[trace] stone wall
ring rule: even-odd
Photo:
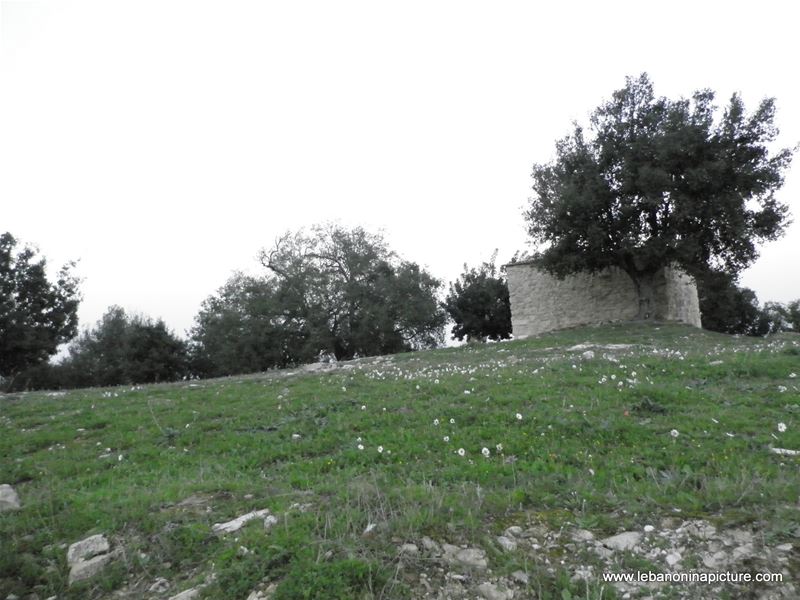
[[[582,325],[631,320],[636,319],[639,313],[639,300],[634,283],[624,271],[614,268],[594,274],[582,273],[559,279],[538,269],[529,263],[507,264],[513,334],[517,339],[553,330]],[[678,321],[700,327],[699,305],[696,287],[693,279],[677,269],[665,267],[654,276],[652,301],[643,307],[648,319],[660,321]]]

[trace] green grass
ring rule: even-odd
[[[277,583],[276,598],[412,598],[420,571],[432,570],[429,559],[399,560],[398,545],[427,537],[485,548],[495,575],[527,569],[531,595],[580,598],[614,597],[609,590],[569,582],[569,563],[552,572],[531,557],[498,551],[490,541],[508,525],[536,522],[553,529],[575,525],[605,536],[675,514],[707,518],[717,523],[757,523],[773,543],[793,542],[792,532],[800,531],[798,459],[770,454],[769,445],[800,450],[800,340],[788,334],[768,339],[735,338],[677,326],[620,325],[570,330],[523,341],[406,354],[355,362],[355,367],[321,374],[267,374],[177,384],[0,396],[0,482],[15,486],[24,509],[0,515],[0,596],[35,592],[42,598],[105,598],[118,588],[145,589],[159,576],[171,581],[170,595],[216,574],[205,591],[206,597],[243,598],[259,583]],[[81,586],[67,587],[66,545],[100,531],[125,552],[101,577]],[[268,533],[255,522],[234,535],[218,537],[210,525],[264,507],[282,518]],[[596,349],[592,360],[566,348],[581,343],[635,345],[625,349]],[[378,524],[372,535],[362,535],[368,523]],[[296,503],[311,505],[305,513],[291,507]],[[178,505],[194,494],[196,504]]]

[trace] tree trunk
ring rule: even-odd
[[[655,274],[647,272],[638,272],[632,273],[628,272],[629,275],[633,281],[637,293],[638,307],[636,320],[653,320],[656,311],[655,284]]]

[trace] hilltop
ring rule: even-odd
[[[800,527],[798,457],[787,450],[800,450],[800,335],[783,334],[765,339],[729,337],[682,326],[625,324],[573,329],[526,340],[402,354],[237,377],[170,384],[0,396],[0,482],[16,489],[22,508],[0,513],[0,598],[169,598],[191,589],[182,598],[611,598],[796,597]],[[637,572],[781,572],[783,584],[613,584],[603,581],[602,572]],[[102,564],[97,575],[69,585],[68,547],[97,533],[109,544],[92,551]]]

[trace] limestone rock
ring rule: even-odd
[[[670,567],[674,567],[682,558],[680,554],[676,552],[668,553],[665,558],[666,562]]]
[[[70,570],[68,583],[71,585],[76,582],[83,581],[92,577],[101,572],[103,568],[112,558],[112,554],[101,554],[85,560],[79,560],[72,565]]]
[[[0,484],[0,512],[3,512],[11,510],[17,510],[21,508],[19,497],[13,487],[7,484]]]
[[[519,526],[510,526],[505,530],[504,535],[507,537],[520,537],[523,533],[523,529]]]
[[[481,596],[487,600],[511,600],[514,596],[514,591],[503,588],[501,588],[494,584],[489,582],[487,582],[478,586],[478,591],[481,595]]]
[[[199,597],[202,589],[201,585],[197,587],[191,588],[179,593],[169,598],[168,600],[193,600]]]
[[[218,534],[235,532],[242,528],[245,524],[252,520],[269,516],[271,512],[267,509],[262,509],[264,510],[253,511],[230,521],[223,523],[217,523],[212,526],[213,531]]]
[[[400,554],[415,555],[419,553],[419,548],[415,544],[409,543],[401,545],[399,550]]]
[[[67,554],[67,562],[70,567],[79,561],[89,559],[98,555],[107,553],[111,549],[108,541],[103,534],[96,534],[70,545]]]
[[[519,570],[512,572],[511,577],[516,581],[524,585],[527,585],[529,581],[529,576],[524,571]]]
[[[584,529],[577,529],[572,532],[571,537],[573,541],[578,542],[589,542],[594,540],[594,535],[591,531]]]
[[[442,551],[438,543],[433,540],[430,537],[424,536],[421,541],[424,548],[430,552],[438,554]]]
[[[642,536],[641,532],[629,531],[602,540],[603,545],[613,550],[622,551],[627,550],[631,550],[637,546],[641,542]]]
[[[505,536],[498,536],[497,539],[498,544],[506,551],[509,552],[516,550],[517,546],[517,542],[513,539]]]
[[[169,587],[169,582],[164,578],[158,577],[154,582],[147,590],[151,593],[158,594],[163,593],[167,591]]]
[[[269,530],[270,528],[278,523],[278,518],[273,515],[267,515],[264,519],[264,526],[265,530]]]
[[[444,551],[444,557],[446,561],[452,564],[458,563],[464,566],[480,569],[485,569],[488,565],[485,552],[483,550],[475,548],[468,548],[464,549],[448,544],[441,544]]]

